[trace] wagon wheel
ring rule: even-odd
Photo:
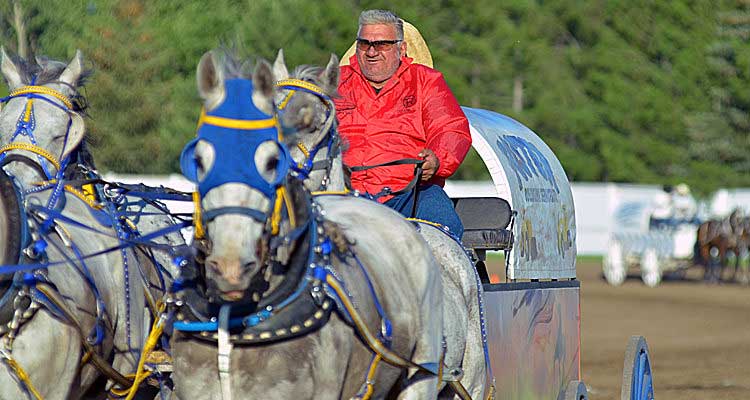
[[[621,285],[625,280],[627,273],[627,269],[625,265],[623,257],[622,246],[618,240],[612,240],[609,245],[603,264],[603,273],[605,278],[610,285],[617,286]]]
[[[587,391],[585,384],[581,381],[574,380],[569,382],[566,389],[565,393],[564,400],[588,400],[588,396]]]
[[[643,336],[632,336],[628,343],[625,354],[621,395],[621,400],[650,400],[654,398],[650,360],[647,343]]]
[[[641,262],[641,276],[644,283],[650,287],[657,287],[661,281],[662,275],[659,266],[659,261],[656,252],[653,248],[647,248],[643,255]]]

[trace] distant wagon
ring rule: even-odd
[[[687,269],[693,265],[694,250],[698,228],[698,224],[693,221],[676,221],[656,227],[651,227],[650,221],[651,209],[648,204],[641,202],[628,202],[620,206],[614,213],[615,229],[610,235],[603,265],[603,273],[606,280],[613,285],[619,285],[623,283],[629,271],[638,268],[643,282],[650,287],[657,287],[665,274],[670,273],[683,277]]]

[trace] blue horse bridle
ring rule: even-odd
[[[19,118],[9,144],[0,147],[0,163],[8,157],[8,152],[16,150],[25,150],[35,154],[44,172],[46,179],[50,180],[62,174],[70,158],[61,159],[62,155],[56,158],[46,150],[38,146],[34,132],[36,125],[33,109],[33,101],[36,99],[44,101],[56,107],[65,112],[68,118],[63,146],[63,152],[67,144],[75,113],[71,100],[61,92],[45,86],[37,86],[32,85],[21,87],[12,91],[9,95],[0,99],[0,103],[5,103],[15,98],[22,97],[27,98],[26,108]],[[19,136],[26,136],[31,143],[12,143]],[[50,166],[55,167],[57,171],[54,175],[50,171]],[[58,101],[50,99],[52,97]]]
[[[305,160],[291,166],[291,169],[296,173],[298,178],[302,180],[307,179],[312,171],[324,169],[329,172],[333,161],[335,148],[338,144],[337,135],[335,135],[335,116],[333,112],[335,108],[333,101],[329,96],[325,94],[321,88],[310,82],[298,79],[284,79],[276,83],[277,88],[289,91],[285,97],[278,106],[279,113],[283,113],[290,100],[297,91],[305,92],[313,95],[319,98],[327,108],[323,130],[327,130],[324,139],[318,142],[314,148],[308,149],[300,142],[296,145],[305,156]],[[323,147],[327,147],[328,155],[328,159],[315,162],[314,160],[317,154]],[[327,173],[321,186],[325,188],[329,173]]]
[[[182,152],[180,162],[182,171],[186,178],[197,184],[196,211],[200,210],[200,200],[212,189],[227,183],[242,183],[258,190],[274,204],[277,190],[285,178],[290,167],[291,157],[287,149],[280,141],[281,133],[277,118],[259,110],[252,101],[253,83],[246,79],[230,79],[225,81],[225,102],[208,112],[202,111],[198,126],[197,137],[186,145]],[[276,169],[276,177],[271,181],[267,181],[258,171],[254,161],[254,156],[260,145],[267,142],[274,142],[278,147],[280,156]],[[238,214],[248,216],[259,222],[265,222],[271,213],[247,207],[224,207],[209,211],[195,220],[197,234],[204,228],[198,224],[204,224],[220,215],[229,214]],[[214,163],[201,179],[198,175],[198,165],[195,155],[195,146],[201,141],[212,146],[215,153]]]

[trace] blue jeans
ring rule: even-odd
[[[464,228],[456,212],[452,201],[441,187],[433,184],[427,184],[425,185],[420,185],[416,210],[416,218],[438,223],[448,227],[450,232],[455,235],[460,239],[462,236]],[[397,211],[406,217],[412,217],[413,191],[393,197],[383,204]]]

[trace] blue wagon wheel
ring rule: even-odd
[[[583,381],[579,381],[575,380],[568,383],[565,393],[564,400],[589,400],[586,387]]]
[[[651,365],[646,339],[642,336],[632,336],[628,343],[625,354],[621,395],[621,400],[650,400],[654,398]]]

